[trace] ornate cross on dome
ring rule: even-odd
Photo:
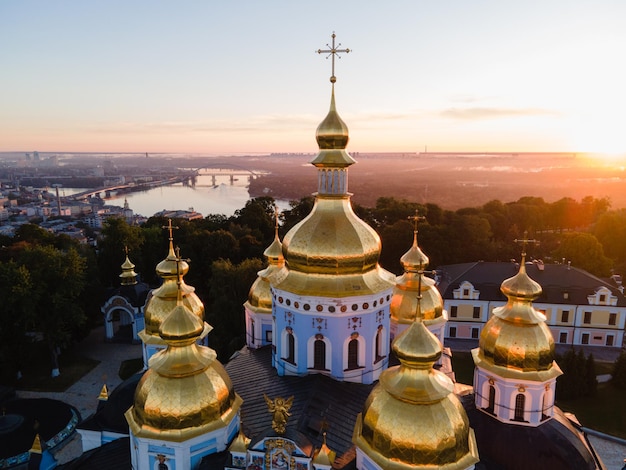
[[[408,216],[407,219],[412,220],[414,225],[414,233],[418,233],[418,222],[421,221],[425,221],[427,217],[421,216],[419,216],[418,210],[416,208],[415,213],[416,214],[412,216]]]
[[[520,239],[515,239],[514,242],[517,243],[521,243],[522,245],[522,257],[526,257],[526,247],[528,243],[532,244],[536,246],[540,244],[539,240],[533,239],[529,239],[528,236],[528,231],[524,231],[524,238]]]
[[[280,213],[278,209],[277,205],[274,205],[274,214],[275,224],[275,228],[276,232],[278,230],[279,222],[279,217]]]
[[[178,280],[179,286],[181,281],[180,270],[180,264],[184,261],[188,263],[192,261],[189,259],[182,259],[180,256],[180,247],[177,246],[175,249],[176,257],[175,261],[176,261]],[[179,227],[174,227],[177,228]]]
[[[169,240],[172,241],[173,241],[173,229],[179,229],[179,227],[177,226],[173,226],[172,224],[172,220],[170,219],[168,219],[168,225],[166,226],[162,226],[162,229],[168,229],[169,235]]]
[[[329,55],[325,58],[332,57],[332,74],[330,78],[331,83],[336,83],[335,70],[335,55],[340,59],[339,53],[349,53],[350,49],[347,48],[343,49],[338,49],[339,46],[341,46],[341,42],[335,45],[335,40],[336,36],[333,31],[332,38],[332,46],[326,44],[327,49],[324,50],[319,48],[316,52],[319,54],[325,53]]]

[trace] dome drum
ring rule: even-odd
[[[376,380],[388,363],[389,349],[389,290],[376,295],[353,297],[331,302],[319,302],[328,299],[312,298],[291,295],[276,289],[275,294],[273,339],[274,347],[273,362],[279,375],[325,374],[339,380],[354,382],[369,383]]]
[[[554,401],[556,386],[556,379],[561,371],[555,363],[555,371],[559,371],[546,381],[540,381],[517,378],[506,379],[495,375],[490,371],[479,366],[475,369],[474,380],[474,386],[477,408],[481,409],[503,423],[514,423],[527,426],[537,426],[553,416],[554,412]]]

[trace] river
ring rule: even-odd
[[[205,217],[210,214],[223,214],[227,216],[233,216],[236,210],[243,208],[250,197],[248,191],[248,176],[237,176],[231,181],[230,175],[217,175],[214,180],[212,176],[202,173],[197,177],[195,186],[186,186],[181,183],[154,188],[149,190],[119,194],[114,194],[106,200],[106,204],[111,205],[123,206],[125,198],[134,213],[149,217],[163,210],[194,210],[200,213]],[[86,188],[59,188],[61,193],[68,196],[77,192],[82,192]],[[279,210],[289,209],[288,201],[276,200]]]

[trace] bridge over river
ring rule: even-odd
[[[194,168],[181,168],[182,173],[176,176],[164,177],[158,177],[153,181],[134,182],[114,184],[90,189],[62,198],[67,201],[79,201],[88,199],[92,197],[101,197],[104,192],[104,199],[111,197],[112,193],[144,191],[157,187],[170,185],[178,183],[188,184],[195,187],[212,187],[216,186],[218,177],[223,176],[228,176],[230,180],[231,185],[240,177],[246,177],[250,180],[260,176],[265,172],[254,171],[237,165],[221,162],[219,163],[206,165]],[[211,176],[212,185],[198,185],[196,182],[199,176],[207,177]]]

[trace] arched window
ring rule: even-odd
[[[319,370],[324,370],[326,365],[326,346],[325,342],[321,339],[316,339],[314,343],[314,363],[313,368]]]
[[[543,421],[549,418],[547,407],[547,396],[546,398],[547,393],[544,393],[542,397],[542,412],[541,421]]]
[[[291,364],[295,364],[295,338],[291,327],[286,327],[286,334],[284,338],[283,346],[285,350],[284,351],[283,359]]]
[[[375,341],[375,362],[379,361],[385,357],[385,351],[383,341],[384,340],[383,336],[383,329],[382,325],[379,325],[376,336]]]
[[[495,397],[496,391],[494,386],[490,384],[489,388],[488,405],[486,409],[487,412],[493,415],[495,415]]]
[[[520,393],[516,396],[515,403],[515,409],[513,421],[524,421],[525,401],[525,395],[521,393]]]
[[[348,369],[355,369],[359,368],[358,358],[359,352],[359,341],[355,338],[350,340],[348,347]]]

